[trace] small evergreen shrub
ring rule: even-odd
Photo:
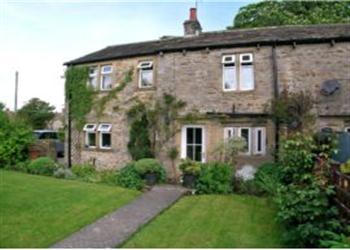
[[[260,196],[264,194],[264,192],[257,183],[255,179],[248,180],[244,180],[240,178],[236,178],[234,181],[233,185],[234,187],[233,189],[235,193],[242,194],[246,194],[251,195]]]
[[[272,163],[266,163],[258,167],[254,180],[255,181],[257,186],[263,191],[270,195],[275,195],[280,185],[280,168],[278,164]]]
[[[129,163],[118,172],[116,179],[116,185],[126,188],[134,189],[137,190],[141,190],[143,189],[145,184],[143,180],[138,172],[135,168],[135,164],[133,163]]]
[[[34,174],[50,176],[52,176],[54,172],[58,167],[58,166],[52,158],[48,157],[41,157],[31,161],[27,167],[29,173]]]
[[[224,194],[231,193],[232,191],[233,169],[231,165],[225,163],[217,162],[211,162],[213,163],[202,164],[201,171],[195,185],[198,194]]]
[[[157,175],[158,177],[158,182],[164,182],[166,178],[166,174],[164,169],[160,162],[158,160],[151,158],[143,158],[145,159],[138,160],[135,164],[135,168],[138,173],[142,176],[144,176],[147,174],[152,173]]]
[[[78,178],[82,178],[86,180],[87,180],[93,177],[96,177],[96,172],[97,172],[94,166],[89,164],[79,164],[77,165],[73,165],[71,169],[72,169],[72,171]]]
[[[75,176],[71,170],[71,169],[63,167],[62,167],[58,168],[58,169],[54,171],[53,176],[57,178],[66,179],[74,179],[75,177]]]
[[[117,185],[118,172],[115,170],[102,170],[104,171],[99,171],[97,172],[99,177],[99,182],[102,183],[109,185]]]
[[[179,166],[180,170],[184,173],[182,174],[188,174],[192,175],[197,176],[200,174],[201,168],[201,164],[198,162],[193,161],[189,159],[182,159]]]

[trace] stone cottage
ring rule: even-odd
[[[181,158],[190,158],[194,160],[204,162],[212,160],[211,150],[224,138],[235,136],[243,137],[247,141],[246,151],[238,156],[239,165],[247,164],[257,166],[264,162],[273,160],[273,154],[278,137],[278,128],[271,118],[266,106],[286,88],[293,90],[309,90],[318,101],[315,108],[317,129],[330,128],[336,131],[350,130],[350,24],[296,26],[286,26],[218,31],[214,32],[203,32],[197,17],[195,8],[191,8],[189,20],[184,22],[184,36],[176,37],[166,36],[153,41],[110,46],[64,64],[69,67],[83,65],[90,67],[88,84],[94,87],[102,97],[119,85],[128,69],[132,69],[132,79],[118,95],[118,106],[112,101],[106,105],[103,116],[98,118],[93,112],[87,116],[87,122],[82,132],[77,132],[72,126],[71,137],[71,163],[93,162],[98,168],[119,168],[131,159],[127,146],[129,139],[129,128],[126,111],[135,97],[146,102],[151,101],[165,93],[170,93],[187,104],[180,113],[184,114],[195,111],[201,118],[190,123],[180,121],[180,127],[172,142],[179,150]],[[157,152],[158,157],[168,168],[170,163],[164,152]],[[335,89],[329,93],[321,92],[328,85]]]

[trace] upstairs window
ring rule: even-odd
[[[85,130],[85,146],[89,148],[96,148],[96,124],[86,124],[83,129],[84,132]]]
[[[101,90],[110,90],[112,87],[112,66],[110,65],[105,65],[101,67],[101,84],[100,86]]]
[[[151,61],[147,61],[145,62],[141,62],[138,64],[139,74],[139,88],[147,88],[152,87],[153,83],[153,64]]]
[[[88,83],[91,88],[96,89],[97,89],[97,84],[98,68],[95,66],[89,68],[89,78]]]
[[[223,87],[224,91],[228,91],[237,90],[236,68],[235,65],[235,55],[225,55],[227,56],[223,56],[222,62],[223,66]]]
[[[100,148],[103,149],[111,149],[111,133],[112,125],[110,124],[106,124],[104,123],[99,125],[98,130],[100,133]]]
[[[253,62],[253,55],[250,53],[246,53],[248,54],[240,54],[240,90],[253,90],[254,88],[254,81]]]

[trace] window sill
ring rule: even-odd
[[[114,150],[111,148],[101,148],[93,147],[95,148],[89,147],[84,147],[84,151],[91,152],[111,152]]]
[[[225,94],[240,94],[251,93],[255,91],[255,89],[251,89],[253,90],[222,90],[222,93]]]
[[[152,91],[156,90],[156,87],[155,86],[149,87],[140,87],[138,86],[136,90],[139,91]]]

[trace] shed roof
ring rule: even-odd
[[[193,37],[173,37],[150,41],[126,44],[110,46],[95,52],[91,53],[79,58],[66,62],[65,65],[73,65],[97,62],[115,59],[146,55],[156,54],[160,52],[169,52],[185,50],[193,50],[207,48],[234,47],[263,45],[282,44],[287,44],[292,42],[301,43],[311,43],[328,42],[333,39],[336,41],[350,41],[350,24],[329,24],[331,25],[283,26],[243,29],[239,29],[211,32],[205,32]]]

